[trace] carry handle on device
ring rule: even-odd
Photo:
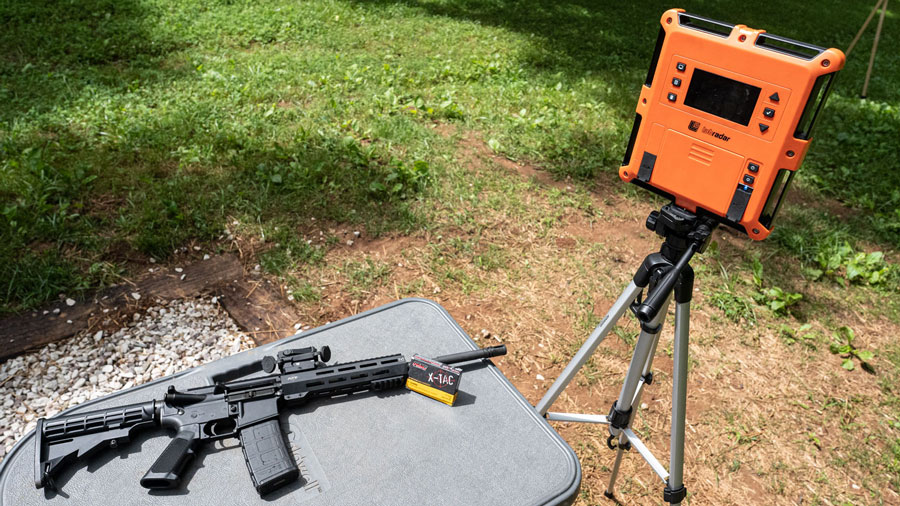
[[[239,437],[246,464],[253,484],[260,495],[265,494],[299,478],[299,471],[293,460],[283,435],[277,418],[272,419],[240,430]]]
[[[756,46],[783,53],[795,57],[811,60],[827,50],[826,48],[785,37],[764,32],[759,34],[754,42]],[[720,36],[728,39],[736,25],[685,12],[678,12],[678,22],[682,26]]]
[[[717,35],[724,37],[728,37],[734,28],[735,24],[721,21],[681,11],[678,15],[678,22],[683,26]]]
[[[189,428],[181,428],[140,481],[141,486],[150,489],[165,489],[177,487],[181,480],[183,471],[195,455],[196,446],[199,439],[194,431]]]

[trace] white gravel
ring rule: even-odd
[[[33,428],[38,417],[49,417],[73,405],[233,354],[253,347],[252,340],[240,331],[228,314],[216,304],[216,299],[163,301],[142,313],[136,313],[126,327],[112,334],[101,332],[83,332],[65,341],[48,345],[39,350],[16,357],[0,364],[0,460],[10,451],[15,441]]]

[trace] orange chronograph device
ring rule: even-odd
[[[619,176],[672,200],[679,206],[696,213],[706,215],[742,231],[758,241],[768,236],[785,191],[809,148],[811,130],[824,105],[837,72],[844,66],[845,57],[841,50],[821,48],[739,25],[728,24],[673,9],[664,12],[652,61],[636,107],[636,118]]]

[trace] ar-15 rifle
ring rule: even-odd
[[[133,433],[162,426],[178,433],[139,482],[148,489],[174,488],[179,485],[183,472],[201,443],[229,437],[239,437],[254,488],[263,495],[297,479],[300,474],[290,455],[279,425],[279,415],[283,408],[299,405],[315,397],[327,397],[369,390],[382,390],[403,386],[409,372],[409,363],[399,354],[328,366],[331,353],[327,346],[280,351],[276,357],[266,356],[259,364],[266,373],[273,373],[276,368],[281,372],[262,377],[243,379],[180,391],[171,386],[162,399],[73,415],[38,420],[35,432],[35,487],[54,488],[53,478],[64,465],[105,447],[115,448],[130,441]],[[505,345],[438,357],[437,361],[446,364],[466,362],[506,354]]]

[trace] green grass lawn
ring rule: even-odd
[[[648,194],[615,178],[632,125],[635,103],[656,39],[659,16],[672,5],[659,2],[412,1],[72,0],[3,0],[0,11],[0,317],[36,307],[64,293],[75,299],[144,271],[151,259],[185,261],[195,250],[241,251],[244,261],[280,279],[313,325],[335,320],[375,302],[406,296],[444,297],[462,313],[461,324],[474,336],[483,328],[511,341],[506,370],[526,396],[538,394],[534,371],[562,367],[621,288],[635,244],[659,243],[643,229],[633,243],[598,233],[642,221]],[[786,489],[818,504],[888,504],[900,489],[900,348],[893,337],[900,320],[900,23],[894,1],[884,26],[868,100],[859,99],[875,28],[872,23],[838,80],[792,194],[768,240],[751,244],[723,231],[696,262],[698,327],[692,351],[692,373],[712,396],[766,410],[701,409],[703,427],[733,435],[734,446],[719,433],[715,456],[697,457],[726,482],[757,483],[765,493],[752,501],[793,501]],[[680,4],[688,11],[816,44],[846,49],[875,0],[774,3],[692,1]],[[588,437],[569,437],[588,473],[607,473],[608,455]],[[498,169],[505,158],[527,162],[567,182],[557,185]],[[609,367],[588,364],[589,387],[609,386]],[[802,393],[770,412],[770,400],[784,386]],[[631,331],[618,329],[617,364],[630,350]],[[600,495],[600,480],[584,480],[581,505]],[[768,393],[755,397],[738,382],[756,377]],[[353,229],[365,235],[355,248],[337,247]],[[778,382],[765,360],[796,374]],[[785,431],[743,437],[771,422]],[[383,244],[370,240],[388,232],[392,240]]]
[[[444,170],[454,149],[430,128],[437,121],[480,132],[494,150],[510,158],[529,160],[555,174],[591,183],[598,173],[617,170],[631,126],[635,98],[653,48],[659,16],[669,3],[455,1],[361,2],[101,0],[38,1],[6,0],[0,6],[0,230],[0,315],[34,307],[64,292],[74,296],[119,279],[127,257],[165,258],[191,241],[214,244],[229,233],[253,234],[272,243],[262,256],[263,266],[275,273],[322,257],[322,251],[299,237],[312,218],[364,227],[372,234],[428,226],[428,209],[464,180],[436,185],[436,180],[463,176]],[[845,220],[810,209],[787,210],[767,246],[791,253],[812,269],[847,242],[855,252],[862,242],[890,252],[900,246],[900,24],[894,10],[886,19],[868,101],[858,99],[874,29],[873,23],[840,78],[801,174],[800,183],[817,198],[833,197],[855,209]],[[685,2],[689,11],[826,46],[846,47],[872,7],[869,1],[783,2],[762,8],[748,2]]]

